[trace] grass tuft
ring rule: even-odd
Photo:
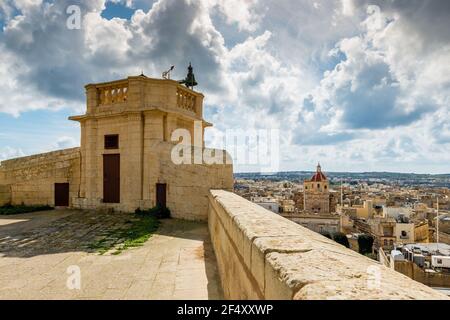
[[[125,229],[116,229],[109,232],[101,239],[91,244],[89,248],[96,251],[101,255],[109,252],[113,255],[118,255],[123,251],[132,248],[142,246],[152,235],[159,227],[160,221],[153,216],[136,214],[134,219],[126,224],[130,225]]]

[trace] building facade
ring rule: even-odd
[[[253,203],[257,204],[262,207],[277,214],[280,213],[280,206],[277,200],[273,198],[269,197],[252,197],[251,200]]]
[[[332,234],[340,231],[341,227],[340,223],[341,223],[339,215],[319,215],[315,214],[311,215],[305,214],[293,214],[282,214],[282,216],[290,220],[311,230],[320,233],[328,233]]]
[[[329,182],[326,177],[321,170],[320,164],[318,164],[316,172],[310,180],[304,180],[304,211],[308,213],[321,214],[330,214],[330,203]]]
[[[68,118],[79,123],[81,128],[81,147],[4,161],[0,165],[0,201],[16,204],[43,204],[88,209],[104,208],[130,212],[138,208],[145,209],[159,204],[170,208],[174,217],[193,219],[207,219],[207,196],[211,188],[232,190],[233,184],[232,164],[229,156],[224,151],[204,148],[203,134],[206,127],[212,125],[203,119],[203,95],[180,84],[175,80],[149,78],[142,75],[111,82],[86,85],[87,106],[85,114]],[[205,155],[213,156],[213,163],[202,161]]]
[[[329,181],[322,171],[319,163],[316,170],[312,178],[303,182],[303,192],[294,194],[293,206],[297,208],[297,212],[291,211],[283,212],[282,216],[313,231],[320,233],[328,233],[332,234],[341,231],[341,220],[340,216],[330,209],[336,207],[336,195],[331,193],[329,189]],[[301,200],[302,204],[298,205]]]

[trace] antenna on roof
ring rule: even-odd
[[[439,254],[439,196],[436,197],[437,201],[437,211],[436,209],[437,213],[436,226],[437,235],[436,237],[437,247],[437,251]]]

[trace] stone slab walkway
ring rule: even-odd
[[[88,243],[100,237],[110,228],[121,228],[132,215],[104,212],[61,210],[10,216],[0,216],[0,299],[223,299],[214,253],[212,249],[206,224],[173,219],[164,221],[156,233],[141,247],[127,250],[118,255],[101,255],[88,249]],[[80,289],[75,288],[80,284]]]

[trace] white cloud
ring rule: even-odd
[[[427,55],[412,45],[408,45],[409,39],[402,41],[406,32],[402,28],[401,18],[387,15],[380,11],[378,7],[368,6],[368,18],[362,23],[365,29],[364,34],[355,37],[342,39],[337,45],[333,53],[339,52],[345,55],[345,59],[338,63],[332,71],[325,73],[319,87],[314,90],[309,100],[316,113],[325,113],[329,116],[327,128],[336,130],[369,128],[380,129],[398,126],[404,126],[419,121],[426,113],[431,113],[440,108],[446,108],[449,97],[448,91],[443,90],[449,83],[447,70],[449,55],[448,47],[445,46]]]
[[[83,85],[90,82],[103,81],[140,73],[142,69],[150,76],[157,76],[170,65],[176,65],[173,79],[185,77],[185,67],[190,60],[193,64],[200,90],[205,93],[205,115],[221,130],[228,128],[280,128],[283,133],[283,158],[289,159],[283,166],[293,169],[309,167],[324,156],[334,157],[330,165],[355,167],[366,162],[374,168],[382,167],[381,161],[415,166],[447,160],[448,156],[438,147],[450,142],[450,130],[447,123],[450,81],[450,50],[447,24],[441,19],[429,27],[425,22],[433,15],[450,15],[444,5],[422,4],[414,0],[407,7],[400,1],[356,1],[346,0],[286,1],[158,0],[147,10],[137,10],[130,20],[101,18],[105,0],[79,1],[83,15],[83,29],[70,31],[65,26],[65,9],[71,1],[63,0],[53,3],[27,0],[19,2],[7,1],[0,5],[1,16],[7,16],[5,32],[1,33],[0,82],[3,98],[0,102],[0,111],[16,115],[34,109],[70,107],[82,110],[84,103]],[[214,23],[218,14],[234,32],[227,40]],[[137,9],[139,1],[119,1]],[[412,23],[411,12],[417,12],[417,27]],[[370,3],[378,3],[382,8],[368,7]],[[74,144],[67,138],[60,146]],[[21,12],[14,16],[13,5]]]
[[[67,136],[63,136],[59,138],[58,138],[55,144],[54,145],[55,149],[63,149],[70,148],[78,146],[78,142],[72,137]]]
[[[8,146],[6,146],[0,148],[0,162],[3,160],[14,158],[21,157],[25,155],[21,149],[16,149],[12,147]]]
[[[259,0],[210,0],[209,2],[212,7],[217,7],[220,12],[225,16],[227,23],[231,24],[236,23],[240,31],[244,30],[247,31],[255,31],[259,25],[261,21],[262,17],[262,13],[257,13],[255,9]]]
[[[49,109],[56,110],[67,107],[80,111],[84,108],[83,103],[74,102],[44,94],[37,89],[31,86],[24,85],[20,78],[26,77],[29,71],[30,67],[24,63],[0,44],[0,50],[2,53],[0,56],[0,85],[2,93],[2,97],[0,100],[0,112],[7,113],[17,117],[23,112],[41,109]]]
[[[107,2],[110,2],[116,4],[122,4],[129,8],[133,8],[134,6],[134,2],[136,1],[130,0],[107,0]]]
[[[352,0],[342,0],[342,13],[346,16],[351,16],[355,14],[355,8]]]

